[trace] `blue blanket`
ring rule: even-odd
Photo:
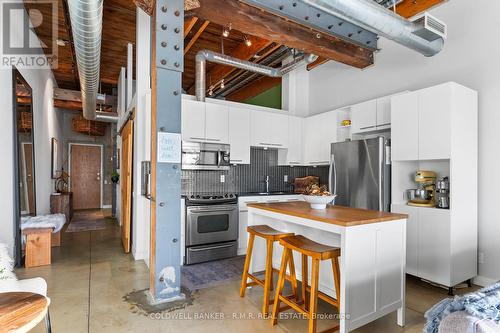
[[[476,292],[460,296],[456,296],[452,299],[444,299],[435,305],[425,313],[425,317],[428,321],[424,327],[424,333],[437,333],[441,320],[451,313],[459,311],[465,311],[469,314],[478,318],[491,320],[496,322],[500,322],[500,282],[493,285],[482,289]]]

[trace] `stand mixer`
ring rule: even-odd
[[[426,171],[420,170],[415,173],[415,177],[414,179],[418,186],[414,193],[416,193],[410,199],[409,197],[408,205],[412,206],[425,207],[435,207],[436,205],[435,199],[436,183],[436,173],[432,171]]]

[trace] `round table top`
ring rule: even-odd
[[[29,292],[9,292],[5,293],[0,293],[0,326],[2,332],[26,332],[38,324],[44,317],[47,311],[50,301],[48,298],[42,295]]]

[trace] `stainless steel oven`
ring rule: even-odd
[[[187,170],[228,170],[230,167],[230,145],[224,144],[218,144],[182,141],[182,169]]]
[[[215,196],[208,196],[204,199],[193,196],[193,198],[187,198],[186,203],[186,264],[191,264],[230,257],[237,256],[237,245],[239,226],[239,214],[236,196],[218,198]]]

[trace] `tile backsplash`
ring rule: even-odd
[[[194,193],[239,193],[261,192],[265,191],[265,177],[269,175],[270,179],[269,187],[270,191],[292,191],[293,187],[291,185],[294,178],[309,176],[319,176],[321,184],[328,184],[328,166],[310,167],[294,166],[296,167],[282,166],[278,166],[278,149],[271,149],[251,148],[251,165],[238,165],[232,166],[230,170],[226,171],[186,170],[182,170],[182,193],[186,195]],[[285,174],[288,176],[288,182],[284,181]],[[221,182],[221,175],[224,175],[224,182]]]

